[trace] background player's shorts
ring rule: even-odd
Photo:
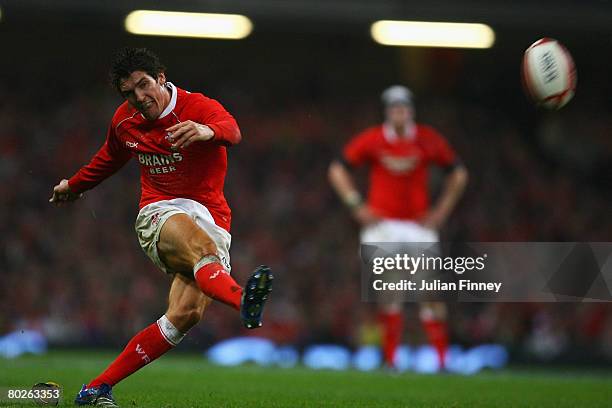
[[[174,273],[163,264],[159,257],[157,245],[162,227],[170,216],[181,213],[186,214],[192,218],[197,225],[209,235],[217,247],[218,255],[228,272],[231,272],[229,251],[231,243],[231,235],[224,229],[216,225],[212,216],[207,208],[203,205],[193,200],[180,198],[169,200],[164,200],[152,203],[142,208],[137,217],[135,224],[135,228],[141,247],[153,262],[157,266],[163,271],[167,273]]]
[[[361,232],[360,239],[362,244],[369,243],[387,243],[386,249],[395,253],[406,253],[407,249],[410,256],[418,256],[433,243],[437,243],[440,240],[437,231],[427,228],[416,222],[412,221],[392,219],[384,219],[376,223],[364,227]],[[382,291],[376,293],[376,301],[384,306],[387,310],[399,310],[399,304],[404,300],[402,292],[398,291]],[[385,272],[385,279],[389,282],[398,281],[406,277],[406,271],[389,270]],[[417,245],[406,246],[405,243],[429,243],[422,247]]]
[[[385,219],[381,221],[367,226],[362,229],[360,238],[362,243],[389,242],[387,243],[417,242],[439,242],[439,236],[437,231],[427,228],[416,222],[407,220]]]

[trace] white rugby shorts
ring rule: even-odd
[[[170,216],[181,213],[186,214],[192,218],[197,225],[209,235],[217,247],[218,255],[228,272],[231,272],[230,256],[229,253],[231,242],[231,235],[224,229],[216,225],[210,211],[203,205],[193,200],[181,198],[159,201],[147,205],[140,210],[135,223],[135,228],[139,242],[143,250],[156,266],[166,273],[174,273],[166,267],[159,257],[157,245],[162,227]]]
[[[439,241],[439,236],[437,231],[425,227],[418,223],[413,221],[392,219],[384,219],[379,222],[374,223],[363,228],[360,235],[361,243],[377,243],[375,242],[400,243],[413,242],[418,243],[423,242],[427,243]]]
[[[406,247],[405,243],[427,243],[427,245],[408,246],[412,256],[419,256],[421,252],[439,241],[439,235],[437,231],[432,229],[427,228],[418,223],[413,221],[393,219],[384,219],[380,221],[366,226],[361,230],[360,239],[362,244],[371,243],[388,243],[385,249],[399,253],[406,252]],[[400,304],[403,300],[399,291],[398,292],[386,293],[381,292],[377,294],[379,301],[385,305],[384,308],[390,311],[397,311],[401,310]],[[385,272],[398,279],[405,277],[405,274],[397,271]],[[394,279],[390,277],[390,282]]]

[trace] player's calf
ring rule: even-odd
[[[169,295],[169,306],[166,315],[171,323],[182,333],[186,333],[202,319],[205,310],[212,300],[203,294],[201,290],[193,280],[182,275],[176,274]]]

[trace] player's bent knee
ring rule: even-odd
[[[165,223],[162,228],[157,246],[158,252],[163,262],[172,270],[178,272],[185,272],[194,266],[203,256],[211,254],[216,256],[217,252],[217,247],[213,239],[192,220],[188,215],[182,213],[171,216]]]
[[[203,267],[212,263],[218,263],[222,265],[223,265],[218,255],[214,254],[208,254],[203,256],[194,264],[193,269],[194,274],[195,274]]]
[[[213,240],[207,236],[205,237],[199,237],[195,239],[190,243],[190,247],[194,255],[195,262],[199,261],[203,257],[209,255],[217,255],[217,247]]]

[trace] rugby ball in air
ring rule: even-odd
[[[551,109],[559,109],[568,103],[574,95],[576,84],[576,70],[572,57],[565,47],[556,40],[549,38],[542,38],[531,45],[524,53],[522,70],[523,82],[526,91],[536,104]]]

